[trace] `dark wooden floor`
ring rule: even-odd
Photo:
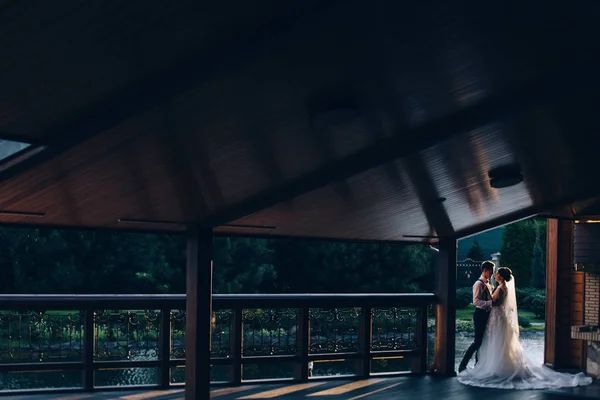
[[[238,387],[213,389],[211,398],[216,398],[220,400],[241,399],[339,399],[354,400],[367,398],[376,400],[405,398],[419,400],[429,400],[456,399],[473,400],[526,399],[530,400],[573,399],[600,399],[600,383],[596,382],[591,386],[550,391],[517,391],[475,388],[462,385],[454,379],[445,379],[430,377],[402,377],[400,378],[386,378],[357,381],[315,381],[299,384],[283,384],[253,385]],[[166,391],[134,391],[41,395],[15,396],[3,397],[18,400],[92,400],[97,399],[150,400],[184,399],[183,388]]]

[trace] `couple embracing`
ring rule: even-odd
[[[526,356],[519,340],[519,329],[514,276],[509,268],[498,268],[495,278],[498,285],[494,291],[489,281],[494,273],[495,265],[489,261],[481,263],[482,274],[473,287],[473,303],[475,307],[473,318],[475,329],[475,340],[464,355],[459,367],[458,381],[467,385],[492,388],[521,389],[540,389],[570,387],[590,384],[593,380],[583,374],[560,373],[543,366],[535,366]],[[477,361],[473,368],[466,367],[475,352]]]

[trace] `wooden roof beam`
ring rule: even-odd
[[[580,95],[586,90],[590,90],[595,86],[590,83],[590,76],[579,70],[578,75],[566,71],[558,76],[553,75],[521,88],[509,88],[498,94],[485,99],[475,105],[413,128],[401,129],[392,136],[381,140],[361,151],[339,160],[330,162],[315,170],[300,177],[273,187],[259,194],[204,219],[198,223],[204,226],[220,226],[256,212],[290,200],[303,194],[351,177],[357,174],[418,152],[450,138],[498,120],[508,115],[523,112],[534,106],[557,101],[572,94]]]
[[[422,158],[418,153],[405,158],[403,165],[409,177],[412,182],[422,208],[430,226],[431,234],[441,238],[452,238],[454,235],[454,229],[451,221],[443,205],[444,198],[440,198],[438,191]]]

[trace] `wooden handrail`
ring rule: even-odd
[[[217,309],[222,308],[233,308],[239,306],[247,308],[273,306],[275,302],[278,307],[327,307],[331,305],[338,307],[351,306],[391,306],[397,304],[405,306],[413,305],[434,304],[439,300],[434,293],[359,293],[357,294],[219,294],[213,295],[213,307]],[[0,295],[0,310],[21,309],[105,309],[113,307],[127,309],[148,309],[166,307],[173,309],[185,309],[185,294],[77,294],[16,294],[14,295]]]

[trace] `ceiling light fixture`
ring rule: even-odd
[[[313,94],[307,101],[307,108],[310,125],[313,131],[321,133],[337,127],[345,126],[351,123],[355,123],[360,116],[360,109],[356,101],[358,94],[354,92],[353,88],[347,85],[327,88],[318,93]]]
[[[501,166],[491,169],[488,174],[490,181],[490,186],[497,189],[504,188],[516,185],[523,181],[523,177],[520,166],[517,164],[510,164],[508,165]]]

